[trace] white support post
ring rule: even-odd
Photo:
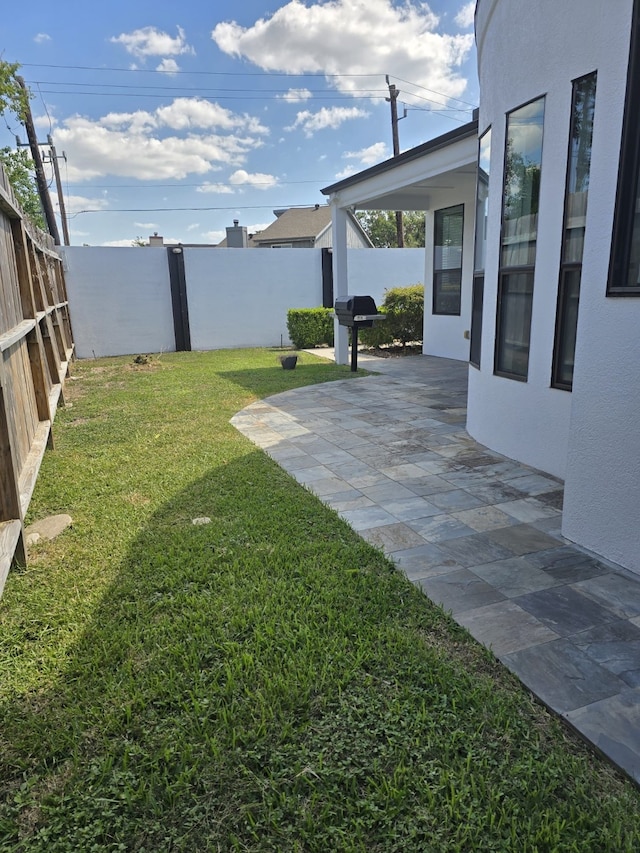
[[[347,213],[345,209],[339,207],[339,200],[335,197],[331,199],[333,243],[332,258],[334,290],[334,298],[348,296],[347,235]],[[348,331],[346,327],[339,324],[336,318],[334,325],[335,363],[340,364],[348,364]]]

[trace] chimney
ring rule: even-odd
[[[157,232],[153,232],[155,233],[149,237],[149,247],[162,247],[164,244],[163,236],[159,236]]]
[[[239,220],[235,219],[233,221],[233,227],[226,227],[226,239],[228,248],[248,248],[247,228],[243,226],[239,226]]]

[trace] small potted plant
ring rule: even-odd
[[[283,369],[287,370],[291,370],[295,369],[297,363],[298,355],[295,353],[284,353],[279,356],[279,359]]]

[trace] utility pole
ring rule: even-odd
[[[70,242],[66,212],[58,163],[58,156],[50,133],[47,137],[47,139],[50,150],[50,159],[53,165],[54,174],[56,183],[60,215],[65,246],[69,246]],[[63,150],[62,157],[66,162],[66,155]]]
[[[394,158],[400,154],[398,127],[397,100],[399,91],[394,84],[389,83],[389,78],[387,74],[386,79],[389,90],[389,98],[384,99],[391,104],[391,116],[392,132],[393,148]],[[397,244],[399,248],[404,247],[403,222],[402,211],[395,211],[397,238]]]
[[[16,80],[24,91],[24,123],[35,168],[36,182],[49,232],[53,238],[56,245],[60,245],[60,238],[54,212],[49,193],[42,160],[36,134],[29,102],[29,94],[25,83],[22,77],[16,75]]]

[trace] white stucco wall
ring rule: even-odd
[[[425,291],[425,311],[423,352],[428,355],[450,358],[468,362],[470,341],[465,338],[465,332],[470,331],[473,269],[475,208],[475,191],[471,187],[466,195],[452,196],[449,206],[464,204],[463,260],[461,298],[461,312],[459,316],[436,315],[432,313],[433,305],[434,224],[435,211],[427,211],[426,215],[424,271]]]
[[[274,346],[289,342],[286,321],[287,309],[292,308],[319,307],[322,302],[321,251],[309,249],[301,251],[186,248],[184,252],[192,348],[198,350],[239,347]]]
[[[561,4],[548,0],[534,6],[525,0],[479,0],[477,22],[481,92],[480,132],[493,125],[490,215],[483,330],[482,372],[470,368],[469,429],[480,441],[504,453],[566,477],[562,532],[568,539],[640,574],[640,539],[637,510],[640,500],[640,455],[635,431],[640,418],[639,341],[640,299],[606,297],[606,291],[626,85],[632,0],[604,3],[593,0],[566,0]],[[547,94],[529,383],[525,384],[492,377],[505,112],[543,93]],[[548,388],[551,363],[572,79],[595,70],[598,74],[589,198],[584,250],[573,390],[570,394]]]
[[[500,452],[563,478],[566,474],[572,394],[550,387],[562,230],[564,195],[573,79],[598,69],[593,156],[594,165],[601,158],[618,161],[620,117],[612,124],[610,98],[619,104],[625,86],[620,81],[620,67],[627,62],[631,0],[606,5],[596,0],[566,0],[561,4],[548,0],[533,4],[526,0],[480,0],[477,18],[477,33],[481,95],[479,133],[492,126],[492,140],[488,240],[485,280],[481,370],[470,368],[468,429],[476,439]],[[494,376],[493,369],[506,113],[541,95],[546,95],[538,233],[528,381],[524,383]],[[591,185],[587,223],[587,242],[597,226],[598,191]],[[583,276],[583,293],[590,286]],[[604,292],[604,278],[600,284],[600,294]]]
[[[98,247],[67,247],[62,250],[77,357],[82,358],[175,350],[169,278],[166,252],[161,249]]]
[[[640,525],[637,518],[640,501],[640,454],[636,427],[640,421],[640,297],[617,298],[605,296],[611,245],[611,232],[617,180],[631,13],[631,2],[619,3],[615,19],[620,26],[614,35],[600,22],[610,55],[608,67],[599,71],[598,86],[599,122],[595,126],[586,245],[584,253],[580,308],[563,519],[563,534],[572,540],[640,574]],[[607,8],[606,16],[609,27],[613,10]]]

